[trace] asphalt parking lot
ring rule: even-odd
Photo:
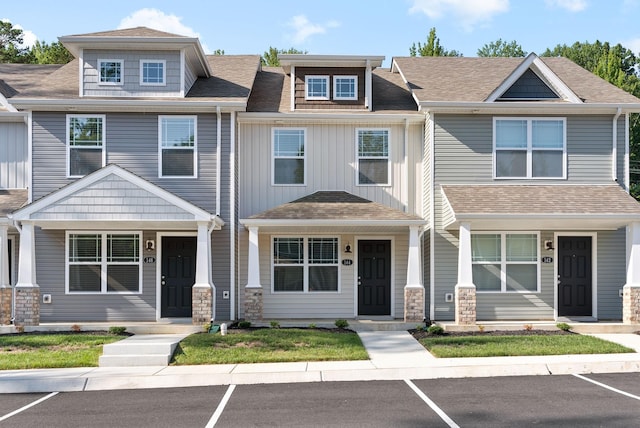
[[[78,392],[67,393],[7,394],[0,396],[0,426],[5,427],[176,427],[258,427],[267,426],[290,427],[510,427],[540,426],[585,427],[628,427],[640,425],[640,372],[591,375],[510,377],[356,382],[330,382],[250,385]]]

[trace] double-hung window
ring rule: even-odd
[[[140,233],[117,233],[67,232],[67,293],[141,293],[141,279],[142,271],[141,266],[140,247],[141,237]]]
[[[274,128],[272,136],[273,145],[273,179],[272,181],[274,185],[305,185],[305,147],[306,133],[305,129],[279,128]]]
[[[390,179],[389,133],[387,129],[360,129],[356,130],[357,150],[357,185],[390,185]]]
[[[495,118],[494,123],[494,160],[495,168],[494,173],[496,178],[536,179],[551,178],[566,178],[566,158],[566,120],[553,118]]]
[[[160,177],[196,177],[197,148],[197,120],[195,116],[159,116],[159,163]]]
[[[473,282],[478,292],[513,292],[532,293],[539,292],[539,278],[540,268],[538,254],[539,242],[538,233],[476,233],[471,235],[472,253],[472,268]]]
[[[140,60],[140,85],[153,86],[162,86],[166,85],[166,60]]]
[[[98,65],[99,79],[97,83],[107,85],[115,85],[123,83],[123,60],[105,59],[98,59]]]
[[[308,100],[329,100],[329,76],[324,76],[307,75],[305,78],[305,98]]]
[[[67,177],[80,177],[90,173],[104,166],[105,162],[105,115],[67,115]]]
[[[335,292],[339,291],[338,282],[339,269],[338,238],[332,237],[275,237],[273,241],[273,292]]]
[[[358,96],[357,76],[341,76],[337,75],[333,77],[333,100],[357,100]]]

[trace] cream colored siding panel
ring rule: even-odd
[[[28,158],[27,135],[27,127],[23,122],[15,123],[8,122],[4,123],[0,122],[0,189],[19,189],[28,187]]]

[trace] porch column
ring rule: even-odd
[[[15,287],[15,317],[14,324],[17,326],[26,326],[39,325],[40,315],[40,290],[36,280],[35,238],[35,227],[31,221],[22,222],[20,240],[19,262],[18,275],[18,281]]]
[[[640,223],[636,222],[628,226],[627,235],[628,245],[630,249],[627,262],[626,283],[623,288],[623,323],[628,324],[636,324],[640,323]]]
[[[10,324],[11,318],[12,296],[12,292],[9,275],[9,268],[8,225],[4,224],[0,224],[0,325],[6,325]]]
[[[470,223],[461,223],[459,230],[458,278],[458,281],[455,287],[455,320],[456,324],[465,325],[472,325],[476,323],[476,288],[473,283],[472,274],[471,230]]]
[[[249,227],[248,270],[248,282],[245,287],[244,314],[245,319],[250,320],[262,320],[263,312],[263,290],[260,281],[259,239],[258,232],[258,227]]]
[[[409,245],[407,267],[407,283],[404,290],[404,322],[422,322],[425,316],[424,293],[424,288],[421,276],[421,257],[419,237],[419,226],[411,226],[409,229]]]
[[[208,226],[207,222],[198,222],[197,229],[196,269],[195,282],[192,288],[192,324],[196,325],[200,325],[208,323],[212,320],[213,314],[213,288],[209,281],[210,275],[210,260],[208,238],[209,240]]]

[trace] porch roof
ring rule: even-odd
[[[499,230],[530,230],[534,229],[563,230],[582,230],[615,229],[640,220],[640,204],[621,187],[617,185],[506,185],[442,185],[443,228],[450,230],[457,229],[462,222],[470,222],[472,229]]]
[[[384,227],[405,226],[423,226],[427,221],[418,216],[406,213],[383,204],[371,201],[344,191],[319,191],[293,201],[278,206],[241,220],[242,224],[246,226],[274,226],[287,228],[306,227],[330,227],[335,228],[347,226],[353,227],[364,226],[380,226]]]
[[[27,203],[28,197],[28,193],[27,189],[0,189],[0,218],[6,218],[8,214],[22,207]]]

